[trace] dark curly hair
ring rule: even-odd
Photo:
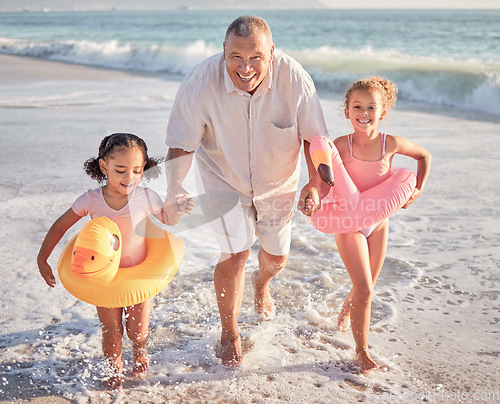
[[[88,159],[84,164],[84,171],[92,178],[96,180],[101,184],[106,182],[106,177],[100,169],[99,160],[108,158],[115,150],[126,148],[137,148],[141,150],[143,154],[146,163],[144,169],[144,178],[148,180],[156,178],[160,175],[161,171],[159,164],[163,160],[149,157],[147,152],[148,150],[147,146],[144,140],[133,134],[123,133],[113,133],[103,139],[99,147],[98,155],[97,157]]]

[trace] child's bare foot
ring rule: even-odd
[[[108,372],[107,370],[108,375],[104,378],[103,383],[106,388],[113,390],[118,390],[122,388],[123,384],[122,367],[121,362],[117,363],[113,362],[113,361],[108,359]]]
[[[378,365],[374,362],[369,353],[367,348],[366,348],[359,351],[356,351],[356,355],[355,360],[360,369],[362,373],[367,373],[376,369],[378,369]]]
[[[348,330],[350,325],[350,314],[351,302],[349,296],[348,296],[344,302],[340,312],[338,316],[337,323],[337,329],[343,332]]]
[[[133,376],[138,377],[142,375],[149,367],[149,357],[148,352],[146,348],[135,348],[134,346],[133,353]]]
[[[120,390],[123,386],[122,374],[116,374],[118,375],[108,377],[105,379],[103,381],[104,386],[111,390]]]
[[[257,284],[258,271],[256,271],[252,274],[251,279],[254,290],[255,295],[254,300],[254,305],[256,314],[260,316],[262,320],[269,320],[273,318],[275,314],[275,307],[269,289],[268,285],[264,287]]]
[[[216,356],[221,359],[222,365],[229,367],[238,367],[242,364],[243,360],[243,355],[242,350],[241,339],[238,334],[236,338],[234,338],[221,340],[216,348]]]

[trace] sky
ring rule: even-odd
[[[177,8],[189,6],[194,9],[207,8],[263,9],[268,8],[305,8],[303,0],[255,0],[244,4],[240,1],[232,0],[136,0],[54,0],[0,0],[0,11],[14,11],[23,10],[37,11],[42,9],[55,11],[64,10],[108,10],[113,8],[118,9],[154,9]],[[307,8],[338,8],[361,9],[407,8],[452,9],[462,8],[473,9],[500,9],[500,0],[426,0],[412,1],[390,0],[356,0],[356,2],[335,0],[306,0]]]

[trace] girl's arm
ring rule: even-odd
[[[50,255],[55,247],[69,228],[70,228],[82,218],[78,215],[70,208],[54,222],[43,241],[38,254],[37,261],[40,273],[49,287],[54,287],[56,283],[52,270],[47,261]]]
[[[402,137],[396,136],[391,136],[391,140],[394,142],[392,146],[395,154],[400,154],[414,158],[417,162],[417,170],[416,179],[417,179],[415,191],[403,208],[409,207],[421,194],[426,184],[430,172],[431,164],[431,155],[429,151],[423,147]]]

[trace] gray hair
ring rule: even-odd
[[[263,18],[256,16],[240,16],[231,23],[227,29],[225,37],[225,41],[227,41],[229,35],[233,34],[237,36],[248,38],[257,33],[264,33],[268,41],[272,44],[272,36],[271,31],[267,23]]]

